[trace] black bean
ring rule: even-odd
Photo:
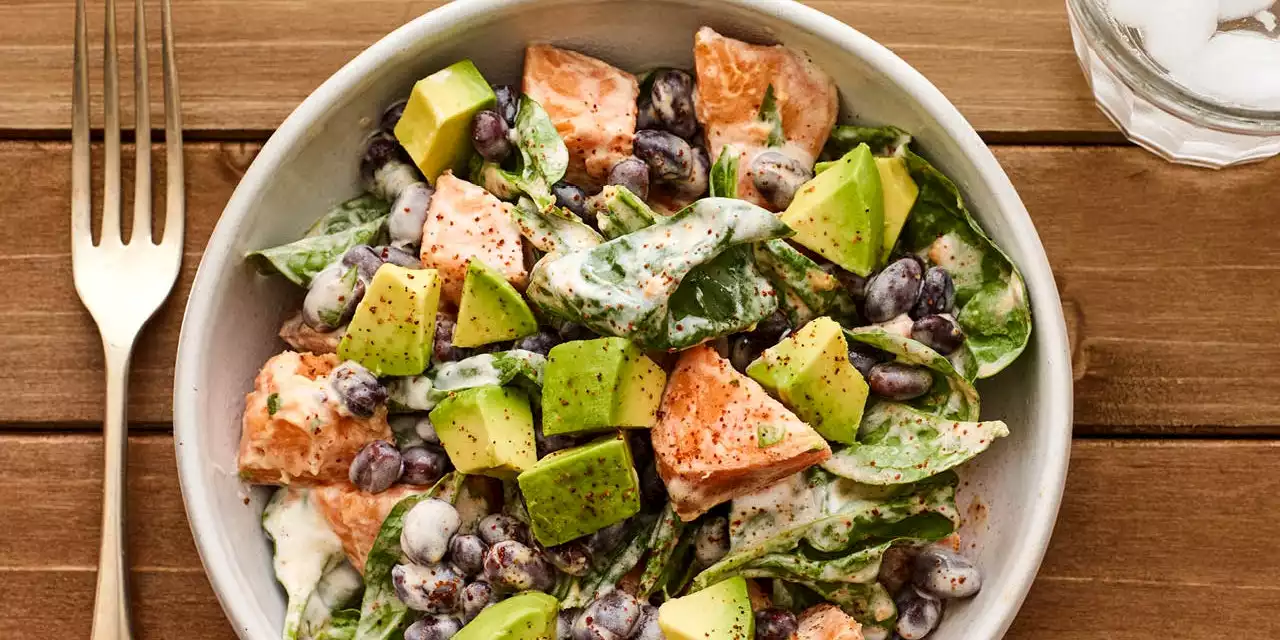
[[[409,560],[420,565],[429,565],[440,562],[448,552],[451,538],[456,534],[461,524],[460,516],[452,504],[446,501],[432,498],[421,501],[413,506],[403,518],[403,526],[400,538],[401,549]]]
[[[755,612],[755,639],[760,640],[789,640],[795,633],[798,627],[797,618],[793,612],[780,608],[768,608]]]
[[[863,309],[865,318],[871,322],[885,322],[910,311],[915,304],[920,292],[923,269],[922,261],[913,256],[906,256],[891,263],[873,277],[867,284]]]
[[[813,176],[812,171],[799,161],[778,151],[769,150],[760,153],[752,160],[749,170],[754,186],[767,201],[779,210],[787,209],[799,188]]]
[[[410,269],[420,269],[422,265],[417,253],[412,252],[402,247],[394,246],[381,245],[374,248],[383,262]]]
[[[467,351],[462,348],[453,346],[452,338],[456,323],[456,317],[450,312],[438,312],[436,320],[433,347],[433,361],[437,363],[457,361],[466,357]]]
[[[698,125],[694,105],[694,79],[688,72],[674,69],[666,69],[655,72],[647,102],[654,121],[661,127],[682,138],[690,138],[696,131]]]
[[[641,603],[634,597],[619,589],[614,589],[591,602],[575,620],[573,631],[573,640],[624,640],[630,638],[640,618],[641,612]]]
[[[380,440],[375,440],[365,445],[357,454],[352,461],[349,468],[349,480],[361,490],[372,493],[378,493],[386,490],[398,480],[403,470],[403,463],[399,451],[390,443]]]
[[[868,279],[840,268],[833,265],[828,271],[832,273],[849,294],[853,300],[860,303],[865,299],[866,287]]]
[[[435,615],[428,615],[410,625],[404,632],[404,640],[449,640],[461,630],[463,624],[456,618],[451,616]]]
[[[417,486],[432,486],[451,469],[452,465],[448,455],[441,449],[435,446],[419,446],[406,448],[402,453],[404,468],[401,479],[404,483]]]
[[[583,325],[574,323],[565,323],[558,328],[558,333],[562,341],[570,341],[592,339],[598,337],[592,331]]]
[[[658,608],[648,603],[641,604],[641,612],[639,620],[636,625],[632,640],[664,640],[665,636],[662,631],[658,623]]]
[[[582,442],[580,438],[570,435],[563,434],[548,436],[543,435],[542,430],[540,425],[535,425],[535,441],[539,458],[558,451],[576,446]]]
[[[417,418],[414,426],[414,430],[418,436],[427,444],[440,445],[441,442],[432,422],[426,413]]]
[[[497,601],[497,595],[491,585],[483,581],[477,581],[469,584],[462,590],[461,601],[462,615],[464,624],[470,622],[483,610]]]
[[[744,372],[749,365],[762,354],[766,347],[761,341],[757,340],[751,335],[747,333],[731,335],[729,341],[729,362],[738,372]]]
[[[729,550],[729,539],[728,520],[723,516],[713,516],[704,519],[699,525],[695,532],[694,543],[695,557],[699,564],[704,567],[713,565],[725,556]]]
[[[383,113],[380,120],[380,129],[385,132],[392,133],[402,116],[407,104],[407,99],[402,99],[392,103],[386,108]]]
[[[790,321],[784,313],[779,310],[757,323],[752,335],[770,346],[776,344],[791,332],[792,328]]]
[[[567,182],[561,181],[552,186],[552,191],[558,206],[565,208],[581,218],[585,218],[587,205],[587,195],[584,190],[577,186]]]
[[[385,132],[380,132],[371,136],[366,143],[365,150],[361,160],[361,174],[367,184],[372,182],[375,173],[389,162],[396,160],[399,153],[400,145],[393,135]]]
[[[368,245],[356,245],[348,249],[341,259],[342,265],[356,268],[361,279],[368,283],[373,278],[375,273],[384,263],[378,252]]]
[[[668,132],[656,130],[642,130],[635,133],[633,141],[633,153],[647,164],[651,182],[666,183],[675,183],[686,179],[691,175],[694,159],[694,155],[691,147],[685,140]]]
[[[547,591],[554,585],[554,570],[538,552],[522,543],[512,540],[506,540],[491,546],[485,555],[484,566],[484,577],[495,589],[506,592],[515,592],[529,590]]]
[[[461,592],[464,586],[462,577],[449,565],[437,564],[423,566],[412,564],[401,564],[393,567],[391,573],[393,585],[398,596],[407,607],[414,610],[430,613],[443,614],[453,613],[459,609]]]
[[[898,619],[895,627],[898,634],[905,640],[919,640],[925,637],[936,628],[941,618],[943,606],[941,601],[912,587],[906,587],[897,597]]]
[[[929,391],[933,383],[932,373],[928,369],[894,362],[875,364],[867,377],[867,382],[873,394],[886,398],[900,401],[913,399],[923,395]]]
[[[691,170],[688,177],[673,184],[678,194],[685,198],[694,199],[699,198],[708,193],[711,162],[708,154],[704,148],[697,146],[692,146],[692,153]]]
[[[628,521],[624,520],[599,530],[589,536],[587,541],[589,549],[595,558],[601,558],[616,549],[626,535]]]
[[[649,193],[649,168],[645,162],[634,156],[629,156],[614,164],[609,173],[607,183],[611,185],[618,185],[626,188],[643,200],[647,200]]]
[[[923,277],[918,299],[911,311],[911,317],[915,319],[934,314],[949,313],[954,310],[955,296],[955,290],[954,283],[949,273],[940,267],[933,266],[926,271]]]
[[[961,346],[965,339],[965,335],[956,322],[947,316],[943,315],[931,315],[920,318],[913,323],[911,333],[913,339],[944,355],[950,354]]]
[[[506,541],[516,541],[528,544],[531,540],[527,525],[513,517],[505,514],[495,513],[483,517],[478,524],[478,533],[487,545],[493,545]]]
[[[652,506],[664,504],[668,497],[668,491],[657,469],[657,460],[651,460],[643,466],[639,475],[642,504],[646,506]]]
[[[449,559],[462,574],[469,578],[477,576],[483,571],[484,559],[488,547],[480,537],[472,534],[455,535],[450,541],[449,552]]]
[[[538,333],[519,340],[515,344],[513,348],[538,353],[543,355],[547,355],[551,348],[563,342],[555,332],[548,330],[543,330]]]
[[[555,567],[563,573],[573,576],[583,576],[591,569],[590,553],[585,541],[580,539],[542,549],[544,557]]]
[[[352,316],[364,294],[366,287],[357,270],[339,264],[328,267],[313,277],[303,302],[302,313],[303,321],[312,328],[321,332],[331,331],[346,323]]]
[[[915,558],[912,577],[913,583],[920,589],[930,595],[944,599],[972,597],[981,589],[982,580],[980,571],[966,558],[945,547],[931,546],[923,551]]]
[[[347,411],[355,416],[363,418],[372,417],[379,406],[387,401],[387,390],[369,370],[354,361],[346,361],[329,373],[329,384]]]
[[[560,611],[557,617],[557,623],[556,640],[572,640],[573,636],[573,627],[574,623],[581,612],[581,609],[575,608],[565,608]]]
[[[474,149],[485,159],[491,162],[499,163],[506,159],[514,149],[509,136],[510,126],[497,112],[490,110],[483,110],[476,113],[472,120],[471,133]]]
[[[869,378],[872,369],[875,365],[891,360],[893,356],[864,343],[850,341],[848,345],[848,357],[851,363],[861,373],[864,378]]]
[[[514,126],[519,111],[520,93],[517,89],[509,85],[494,85],[493,89],[496,96],[496,110],[502,117],[505,122],[510,126]]]
[[[417,247],[421,242],[424,225],[434,193],[433,187],[424,182],[416,182],[405,187],[399,194],[391,207],[387,225],[388,233],[392,244],[398,247]]]

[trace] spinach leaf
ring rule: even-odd
[[[805,500],[818,508],[780,531],[773,530],[777,523],[764,523],[768,530],[740,537],[750,542],[737,545],[720,561],[697,576],[692,586],[695,591],[733,576],[775,578],[804,584],[841,583],[875,583],[883,553],[896,541],[932,541],[950,535],[960,523],[955,503],[955,490],[958,480],[954,473],[944,472],[911,485],[900,485],[886,488],[864,485],[817,470],[806,471],[803,481],[813,494]],[[740,508],[736,500],[732,508],[736,519]]]
[[[647,598],[666,584],[662,579],[668,572],[668,567],[678,547],[685,525],[675,514],[672,505],[668,502],[661,514],[648,544],[649,554],[638,587],[638,595],[642,598]]]
[[[894,127],[873,128],[841,126],[834,129],[823,154],[830,157],[867,142],[878,155],[899,155],[904,157],[908,171],[919,189],[919,194],[899,237],[899,247],[947,270],[955,283],[957,308],[956,320],[966,335],[964,352],[956,358],[964,363],[959,368],[970,379],[991,377],[1009,365],[1025,350],[1033,326],[1025,284],[1015,265],[990,239],[968,210],[956,185],[927,161],[909,149],[910,135]]]
[[[346,561],[341,542],[328,525],[312,500],[308,489],[283,487],[276,490],[263,512],[262,521],[263,529],[274,543],[273,566],[277,578],[285,590],[288,600],[282,636],[283,640],[297,640],[309,603],[317,591],[325,575],[343,565]]]
[[[362,194],[332,208],[313,224],[306,233],[304,237],[314,237],[338,233],[388,215],[390,211],[390,204],[384,200],[372,194]]]
[[[388,383],[388,393],[391,401],[409,411],[429,411],[452,392],[483,386],[514,384],[526,391],[535,403],[540,398],[543,372],[546,364],[546,357],[536,352],[514,349],[506,351],[477,355],[458,361],[441,364],[429,375],[394,378]]]
[[[749,326],[768,316],[777,306],[772,286],[757,271],[748,248],[730,252],[735,247],[790,235],[793,231],[768,211],[747,202],[723,198],[705,198],[657,224],[613,239],[594,248],[545,257],[534,267],[527,295],[544,311],[562,318],[580,322],[598,333],[629,338],[646,347],[656,349],[681,349]],[[690,278],[692,271],[706,265],[699,275]]]
[[[804,586],[811,590],[824,600],[834,604],[863,625],[883,629],[887,632],[892,631],[897,619],[897,609],[892,597],[884,586],[878,582],[863,584],[837,583],[804,583]]]
[[[826,470],[842,477],[866,484],[883,485],[914,482],[964,463],[988,448],[995,439],[1009,435],[1007,425],[1000,421],[977,422],[955,421],[920,412],[900,403],[878,402],[868,409],[862,419],[857,443],[837,450],[822,466]]]
[[[525,94],[521,96],[520,108],[515,123],[516,145],[520,153],[520,161],[517,173],[523,190],[543,209],[554,204],[554,197],[550,195],[550,186],[563,179],[569,163],[569,153],[553,122],[540,104]]]
[[[399,637],[407,623],[408,607],[397,597],[391,578],[391,569],[401,561],[402,551],[400,544],[404,516],[414,506],[425,499],[436,497],[452,501],[457,495],[466,476],[458,473],[451,473],[440,479],[428,492],[408,496],[400,500],[384,520],[366,561],[364,573],[366,588],[362,602],[355,640],[389,640]]]
[[[709,177],[710,197],[738,198],[738,167],[741,153],[733,144],[728,144],[723,147],[719,156],[710,171]]]
[[[769,124],[771,128],[766,140],[766,147],[778,147],[783,145],[786,141],[784,136],[782,119],[776,99],[774,87],[771,83],[766,89],[759,110],[758,119]]]
[[[601,193],[604,210],[597,213],[598,225],[603,236],[610,240],[645,228],[657,223],[661,217],[655,212],[639,197],[623,186],[605,186]]]
[[[345,609],[334,613],[326,626],[313,636],[313,640],[354,640],[357,631],[360,614],[359,610],[353,609]]]
[[[927,394],[906,403],[911,407],[923,413],[948,420],[975,421],[979,418],[980,403],[978,393],[971,383],[958,372],[950,360],[923,344],[912,339],[890,332],[879,326],[873,325],[845,331],[848,340],[865,343],[894,355],[899,363],[926,367],[934,373],[934,384]]]
[[[613,551],[605,561],[596,563],[592,570],[572,583],[568,588],[561,589],[565,594],[561,601],[561,609],[584,607],[598,597],[614,589],[621,578],[637,566],[644,554],[658,520],[651,516],[642,514],[632,518],[623,542]]]
[[[477,154],[472,156],[470,162],[469,181],[483,188],[501,200],[508,201],[514,201],[521,194],[521,189],[517,184],[519,176],[503,169],[499,164],[486,161]]]
[[[324,235],[308,236],[288,244],[251,252],[246,257],[263,273],[277,272],[296,284],[307,288],[315,275],[341,257],[351,247],[362,244],[378,244],[387,218],[385,215],[339,231]]]
[[[596,231],[584,223],[572,213],[554,206],[541,208],[527,197],[521,197],[510,211],[523,236],[537,249],[548,254],[565,253],[597,246],[604,240]]]

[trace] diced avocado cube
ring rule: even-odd
[[[799,188],[793,200],[780,219],[796,231],[793,240],[849,271],[862,276],[868,276],[879,263],[884,237],[884,197],[879,172],[869,147],[862,143]]]
[[[469,623],[453,636],[453,640],[550,640],[557,637],[559,602],[555,597],[541,592],[526,591],[486,607]]]
[[[429,363],[433,348],[435,324],[441,288],[437,272],[432,269],[410,269],[385,263],[375,273],[340,342],[337,353],[342,359],[356,361],[378,376],[411,376],[421,374]]]
[[[438,404],[428,415],[441,442],[457,470],[463,473],[485,475],[505,479],[513,479],[521,472],[533,466],[537,460],[532,413],[526,395],[518,389],[496,386],[482,386],[455,392]]]
[[[513,340],[531,335],[537,332],[536,320],[521,295],[507,280],[504,275],[486,265],[477,258],[471,258],[467,267],[452,344],[459,347],[474,347],[496,342]]]
[[[754,617],[746,581],[741,577],[734,577],[688,595],[666,601],[659,609],[658,623],[667,640],[753,640],[755,636]]]
[[[463,174],[472,151],[470,136],[470,125],[475,113],[496,105],[496,97],[489,84],[470,60],[462,60],[417,82],[414,86],[402,115],[394,130],[395,136],[433,186],[437,177],[449,168]]]
[[[628,339],[611,337],[591,340],[565,342],[550,350],[544,376],[542,402],[544,435],[571,434],[619,428],[646,428],[654,425],[667,374]]]
[[[848,348],[841,326],[827,316],[812,321],[764,353],[747,367],[746,373],[772,393],[827,440],[849,444],[855,443],[869,389],[861,374],[848,360]]]
[[[626,436],[622,431],[581,446],[554,452],[538,461],[534,466],[520,474],[518,481],[530,518],[532,532],[539,542],[546,546],[557,545],[594,532],[626,519],[640,511],[639,482]]]
[[[894,247],[919,193],[919,188],[909,174],[904,157],[877,157],[875,160],[882,186],[884,207],[884,229],[883,246],[880,257],[880,263],[886,262]]]

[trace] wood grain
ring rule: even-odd
[[[894,50],[939,86],[979,130],[992,137],[1061,142],[1102,135],[1114,140],[1119,138],[1094,105],[1073,53],[1062,0],[915,0],[909,3],[880,0],[811,0],[807,3],[864,32]],[[357,53],[406,21],[444,3],[438,0],[213,0],[202,2],[177,2],[174,11],[186,125],[198,136],[217,136],[232,132],[265,132],[275,128],[302,99]],[[73,12],[67,3],[44,0],[0,0],[0,48],[6,64],[0,65],[0,129],[42,135],[64,135],[70,123],[70,73]],[[92,87],[100,92],[101,10],[90,16]],[[122,50],[122,104],[132,105],[131,61]],[[131,15],[122,9],[119,21],[121,43],[131,42]],[[151,40],[158,42],[158,1],[149,0]],[[159,110],[159,66],[152,66],[153,109]],[[132,123],[132,110],[126,105],[122,121]]]
[[[1273,162],[1217,173],[1172,166],[1136,148],[1096,147],[998,147],[997,154],[1019,189],[1039,229],[1057,276],[1074,342],[1078,431],[1082,433],[1280,433],[1280,295],[1280,231],[1273,214],[1280,192]],[[0,351],[16,362],[37,363],[38,374],[23,366],[0,370],[0,423],[68,424],[97,429],[102,403],[102,363],[96,331],[73,291],[68,250],[69,156],[65,143],[0,143],[0,189],[7,224],[20,232],[0,235],[0,279],[15,291],[33,294],[0,296],[0,318],[8,328],[0,334]],[[223,206],[257,148],[253,143],[198,143],[187,146],[189,213],[186,261],[180,287],[146,331],[135,358],[131,405],[133,422],[166,424],[170,419],[171,376],[182,305],[200,253]]]
[[[1280,482],[1275,475],[1255,471],[1280,466],[1280,442],[1076,441],[1066,494],[1055,537],[1031,595],[1008,638],[1017,639],[1091,640],[1095,638],[1193,640],[1219,636],[1226,630],[1250,630],[1244,637],[1280,637],[1280,619],[1264,615],[1280,592],[1273,579],[1279,567],[1269,535],[1274,514],[1280,513]],[[97,540],[99,437],[94,435],[9,435],[0,436],[0,481],[9,494],[0,504],[0,519],[17,532],[0,549],[0,594],[5,594],[8,615],[0,617],[0,637],[19,640],[85,636],[88,628]],[[195,554],[175,478],[172,438],[161,433],[131,438],[128,524],[139,638],[190,637],[211,640],[234,637],[217,604]]]

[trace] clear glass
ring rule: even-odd
[[[1099,107],[1133,142],[1172,162],[1214,168],[1256,161],[1280,154],[1280,112],[1244,108],[1215,101],[1185,88],[1176,82],[1142,50],[1135,31],[1116,22],[1107,11],[1106,0],[1066,0],[1075,50]]]

